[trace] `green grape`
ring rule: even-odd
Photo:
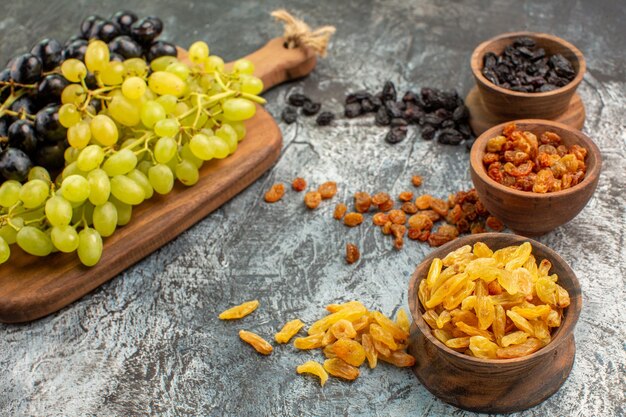
[[[77,162],[72,162],[68,164],[67,164],[63,170],[61,175],[61,179],[64,179],[72,175],[79,175],[83,176],[87,175],[87,173],[79,169],[77,165]]]
[[[182,159],[182,161],[176,165],[175,170],[175,174],[177,179],[182,183],[187,186],[191,186],[197,183],[199,179],[199,173],[198,169],[193,162],[186,159]]]
[[[37,222],[41,219],[42,219],[45,215],[43,204],[40,207],[32,210],[23,212],[18,215],[26,222],[31,221],[33,221]]]
[[[61,65],[61,71],[63,76],[69,81],[73,83],[77,83],[86,77],[87,73],[87,69],[84,63],[77,59],[71,58],[64,61]]]
[[[160,95],[168,94],[177,97],[179,97],[183,95],[186,89],[186,85],[184,81],[177,76],[175,74],[163,71],[156,71],[150,75],[148,82],[149,88],[154,92]]]
[[[145,194],[141,186],[131,179],[123,175],[118,175],[110,179],[111,185],[111,193],[119,200],[127,204],[134,205],[140,204],[145,199]]]
[[[183,126],[190,127],[197,129],[205,124],[208,120],[208,116],[203,112],[203,114],[202,112],[198,118],[195,113],[189,115],[180,121]]]
[[[78,169],[84,172],[88,172],[99,167],[105,157],[103,149],[98,145],[90,145],[81,150],[76,161]]]
[[[204,62],[204,66],[206,71],[209,72],[217,71],[219,72],[223,72],[224,68],[224,63],[223,59],[218,56],[212,55],[211,54]]]
[[[106,203],[109,199],[111,188],[109,177],[105,171],[101,169],[95,169],[86,176],[89,183],[90,192],[88,197],[90,202],[95,206],[99,206]]]
[[[236,61],[235,62],[233,66],[233,71],[238,72],[241,74],[251,75],[254,73],[254,69],[255,69],[254,65],[250,60],[244,59],[240,59]]]
[[[69,225],[63,225],[59,226],[54,226],[51,230],[51,235],[50,233],[51,240],[55,248],[62,252],[66,253],[70,253],[75,251],[78,247],[79,243],[79,238],[75,228]]]
[[[63,180],[61,188],[61,192],[63,197],[67,200],[71,202],[78,203],[85,201],[89,197],[90,191],[90,185],[87,179],[82,176],[78,175],[70,175]]]
[[[146,83],[143,79],[136,76],[131,76],[133,77],[126,78],[123,83],[121,89],[124,96],[130,100],[137,100],[143,96],[147,88]]]
[[[132,205],[127,204],[120,201],[113,196],[109,199],[115,206],[117,210],[118,217],[117,224],[119,226],[123,226],[129,223],[132,217]]]
[[[58,115],[60,124],[67,128],[73,126],[82,120],[82,116],[74,104],[68,103],[69,104],[64,104],[59,108]]]
[[[149,160],[144,160],[138,164],[137,169],[138,170],[147,176],[149,168],[151,168],[154,164]]]
[[[156,100],[163,108],[168,114],[172,113],[175,108],[178,101],[178,100],[175,96],[166,94],[167,95],[162,95],[157,98]]]
[[[213,150],[213,154],[214,158],[218,159],[222,159],[228,156],[230,152],[230,148],[227,142],[223,139],[217,136],[213,136],[209,138],[209,147]]]
[[[139,124],[140,120],[140,115],[141,103],[137,101],[133,101],[124,96],[116,96],[108,103],[108,109],[109,113],[114,120],[125,126],[135,126]]]
[[[79,154],[80,154],[80,150],[71,146],[68,146],[64,152],[64,159],[66,163],[67,164],[76,161]]]
[[[29,171],[28,176],[28,180],[39,179],[49,184],[51,183],[51,178],[49,172],[44,168],[40,166],[33,166]]]
[[[246,99],[240,98],[233,98],[224,101],[222,105],[224,113],[224,117],[229,120],[236,121],[240,121],[244,120],[249,119],[254,116],[256,111],[256,107],[254,103]]]
[[[157,162],[165,164],[171,160],[176,155],[178,150],[178,146],[175,140],[169,137],[161,137],[156,143],[154,147],[154,155]]]
[[[123,80],[123,76],[125,72],[125,67],[121,62],[115,61],[111,61],[100,71],[100,77],[102,81],[105,85],[110,86],[122,84]]]
[[[245,137],[246,133],[246,128],[244,123],[240,121],[238,122],[232,122],[232,121],[228,123],[236,132],[237,133],[238,141],[240,141]]]
[[[251,94],[256,95],[260,94],[263,90],[264,86],[262,80],[256,77],[249,75],[242,74],[240,77],[241,83],[241,91],[247,93]]]
[[[175,62],[171,64],[166,68],[166,72],[171,73],[175,75],[181,79],[182,81],[186,81],[187,80],[189,76],[190,70],[188,66],[182,63],[178,62]]]
[[[192,63],[196,64],[200,64],[208,58],[209,54],[209,47],[205,42],[201,41],[197,41],[192,44],[189,48],[188,53],[189,51],[189,58]]]
[[[105,204],[95,207],[93,214],[93,225],[96,230],[101,236],[106,237],[111,236],[114,232],[117,226],[118,218],[117,210],[114,204],[110,202],[106,202]]]
[[[165,119],[166,115],[166,111],[158,102],[154,101],[147,101],[142,107],[140,113],[140,117],[142,122],[146,127],[151,128],[158,122]]]
[[[189,144],[190,149],[196,157],[206,161],[212,159],[214,156],[214,151],[212,147],[208,136],[204,134],[200,133],[193,136],[190,141]]]
[[[175,119],[166,118],[168,119],[162,119],[155,123],[153,129],[156,134],[161,137],[174,137],[178,133],[180,129],[180,123]]]
[[[78,256],[82,263],[87,266],[92,266],[98,263],[101,257],[103,248],[102,238],[98,232],[94,229],[86,227],[78,233],[79,242],[77,250]]]
[[[19,189],[19,197],[25,208],[35,208],[44,204],[49,194],[49,184],[39,179],[35,179],[27,182]]]
[[[101,71],[105,68],[109,61],[110,55],[108,47],[106,43],[100,40],[92,40],[89,44],[86,50],[84,59],[87,69],[92,72],[97,72]]]
[[[204,161],[196,156],[194,154],[190,147],[189,143],[185,143],[180,149],[180,154],[182,158],[187,160],[191,162],[195,167],[199,169],[203,164]]]
[[[149,169],[148,176],[150,183],[156,192],[160,194],[168,194],[172,190],[174,182],[174,177],[171,169],[167,165],[161,164],[157,164]]]
[[[70,84],[62,91],[61,98],[61,103],[66,104],[70,103],[80,107],[84,102],[86,98],[86,93],[82,86],[78,84]]]
[[[145,174],[141,171],[137,169],[134,169],[127,174],[127,176],[141,186],[143,190],[145,195],[145,199],[149,199],[153,196],[154,190],[150,183],[149,178],[148,180],[147,174]],[[146,168],[146,172],[148,172],[149,168]]]
[[[10,249],[9,245],[4,239],[0,237],[0,264],[4,263],[9,259],[10,255]]]
[[[118,139],[118,129],[113,120],[107,116],[102,114],[99,114],[92,119],[90,123],[91,133],[94,138],[100,143],[105,146],[110,146],[116,143]]]
[[[45,213],[48,220],[51,225],[56,226],[63,226],[69,224],[72,219],[73,210],[70,202],[65,199],[61,196],[54,196],[47,200],[45,207]]]
[[[20,197],[20,190],[22,186],[18,181],[12,180],[6,180],[0,187],[0,206],[7,208],[13,206],[19,201]]]
[[[16,243],[17,239],[17,233],[19,229],[21,229],[24,225],[24,219],[21,217],[14,217],[10,219],[12,226],[10,224],[6,224],[0,228],[0,236],[10,245]],[[16,230],[13,226],[15,226],[18,230]]]
[[[39,256],[46,256],[52,252],[53,248],[52,242],[48,234],[37,228],[32,226],[24,226],[18,231],[16,240],[18,245],[26,252],[32,255]]]
[[[163,56],[153,60],[150,64],[151,69],[154,71],[164,71],[170,64],[178,61],[176,57],[170,56]]]
[[[137,164],[137,158],[131,149],[122,149],[117,152],[112,154],[102,165],[102,169],[111,177],[119,175],[123,175],[134,169]]]
[[[235,152],[237,148],[238,144],[238,140],[237,133],[231,125],[224,123],[220,128],[216,130],[215,135],[221,138],[226,142],[229,147],[229,155]]]
[[[125,70],[125,74],[124,72],[125,77],[130,77],[135,76],[143,78],[147,75],[148,71],[148,66],[146,62],[141,58],[131,58],[124,61],[123,63]]]
[[[182,115],[183,114],[188,112],[189,108],[189,107],[186,103],[181,101],[177,103],[173,111],[172,110],[172,115],[177,117]]]
[[[90,124],[85,121],[81,121],[68,129],[67,134],[68,143],[72,148],[81,149],[88,145],[91,138],[91,131]]]

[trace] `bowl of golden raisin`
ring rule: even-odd
[[[479,197],[487,210],[516,232],[528,236],[542,235],[571,220],[584,208],[597,187],[602,161],[600,150],[590,138],[581,132],[561,123],[544,120],[527,119],[500,124],[487,130],[476,139],[470,154],[470,171],[472,180]]]
[[[575,350],[573,331],[582,306],[580,285],[573,271],[559,255],[541,243],[517,235],[501,233],[487,233],[461,237],[435,250],[418,265],[410,280],[408,298],[413,322],[408,352],[416,358],[415,374],[427,389],[444,401],[464,409],[490,413],[513,412],[529,408],[543,401],[556,392],[566,379],[573,365]]]

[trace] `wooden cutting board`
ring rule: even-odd
[[[247,134],[234,154],[225,159],[209,161],[201,169],[199,182],[190,188],[177,183],[172,192],[166,196],[157,195],[134,208],[131,223],[116,230],[113,236],[105,239],[102,258],[96,266],[90,268],[82,266],[76,254],[56,253],[43,258],[34,257],[24,252],[13,244],[11,257],[8,262],[0,266],[0,321],[7,323],[25,322],[42,317],[58,310],[88,293],[162,246],[229,200],[253,182],[274,164],[281,152],[282,138],[280,130],[270,114],[258,105],[256,115],[246,122]],[[265,91],[285,81],[307,75],[316,65],[316,56],[308,50],[283,48],[283,38],[275,38],[257,51],[246,57],[255,64],[255,75],[263,79]],[[186,52],[180,50],[179,58],[186,59]]]

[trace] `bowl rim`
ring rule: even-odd
[[[470,64],[473,75],[482,85],[493,90],[498,93],[521,98],[540,98],[553,96],[566,93],[570,90],[574,91],[578,86],[582,80],[586,71],[586,61],[581,51],[572,44],[561,38],[550,34],[539,32],[520,31],[516,32],[509,32],[500,34],[481,43],[475,48],[471,55]],[[483,57],[486,53],[485,49],[493,43],[504,39],[521,37],[523,36],[539,39],[543,39],[557,43],[570,50],[578,62],[579,67],[576,76],[567,84],[552,91],[535,93],[518,92],[495,85],[482,74],[483,62],[482,64]]]
[[[522,119],[505,122],[497,125],[490,128],[477,137],[470,151],[470,167],[479,177],[485,183],[501,192],[520,197],[527,198],[536,198],[565,197],[578,192],[598,179],[601,170],[602,162],[602,155],[600,150],[593,140],[582,132],[567,125],[557,122],[540,119]],[[530,191],[523,191],[508,187],[495,181],[487,174],[487,170],[484,166],[481,153],[484,149],[488,140],[502,133],[503,128],[513,122],[519,127],[530,124],[537,125],[548,128],[555,127],[562,129],[574,136],[583,143],[589,154],[593,153],[597,162],[585,174],[583,181],[572,187],[562,190],[544,193],[537,193]]]
[[[440,350],[458,360],[477,365],[514,365],[533,360],[549,354],[562,344],[574,330],[582,309],[582,289],[576,275],[569,265],[552,249],[533,239],[509,233],[483,233],[464,236],[454,240],[434,250],[419,263],[411,275],[409,283],[408,298],[410,314],[416,327],[430,343]],[[420,302],[417,296],[418,282],[425,278],[417,276],[417,270],[426,262],[431,263],[435,257],[443,258],[442,254],[447,254],[456,248],[479,241],[484,242],[495,237],[504,237],[510,240],[507,244],[514,245],[529,241],[534,248],[539,248],[547,253],[547,257],[553,264],[557,262],[566,271],[568,278],[572,281],[572,285],[581,296],[578,302],[570,304],[567,308],[567,315],[555,332],[550,342],[532,354],[522,357],[506,359],[487,359],[470,356],[452,349],[448,347],[432,335],[431,329],[420,314]],[[567,320],[568,334],[561,331],[566,325]]]

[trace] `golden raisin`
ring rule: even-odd
[[[387,193],[381,192],[376,194],[372,197],[372,198],[371,202],[375,205],[380,207],[380,205],[385,203],[391,200],[391,196]]]
[[[393,223],[392,223],[389,221],[388,221],[382,226],[381,230],[383,234],[387,235],[391,234],[391,227]]]
[[[324,365],[324,369],[330,374],[334,376],[342,378],[348,380],[355,380],[359,375],[359,370],[351,365],[338,358],[334,358],[325,360]]]
[[[299,177],[296,177],[292,182],[292,189],[298,192],[299,192],[303,191],[306,187],[307,183],[306,182],[303,178]]]
[[[315,191],[310,191],[305,194],[304,199],[305,205],[310,209],[314,209],[318,207],[321,202],[322,198],[321,194],[319,192]]]
[[[418,175],[414,175],[411,180],[413,185],[416,187],[417,187],[421,186],[423,181],[422,177]]]
[[[366,358],[366,354],[364,349],[361,344],[356,341],[349,339],[345,338],[339,340],[333,344],[333,349],[336,356],[352,366],[358,367],[364,362]]]
[[[354,195],[354,206],[356,211],[360,213],[364,213],[369,210],[372,203],[372,200],[369,194],[365,192],[356,192]]]
[[[382,212],[378,212],[377,214],[376,212],[372,218],[373,224],[377,225],[378,226],[382,226],[389,221],[388,215]]]
[[[362,344],[370,369],[376,368],[377,364],[378,354],[374,347],[371,336],[368,334],[363,334],[362,339]]]
[[[393,223],[390,227],[392,235],[397,238],[399,237],[403,237],[406,233],[406,227],[403,225]]]
[[[353,212],[349,212],[351,213],[346,214],[344,218],[344,223],[346,226],[353,227],[357,226],[363,222],[363,215],[359,213]]]
[[[441,216],[433,210],[423,210],[418,213],[418,214],[422,214],[427,216],[433,222],[440,220]]]
[[[246,316],[255,311],[259,304],[259,300],[254,300],[252,301],[246,302],[239,305],[226,310],[222,312],[218,317],[223,320],[240,319]]]
[[[360,258],[360,254],[359,250],[357,246],[351,243],[347,243],[346,246],[346,260],[348,264],[352,264],[356,262]]]
[[[397,367],[412,367],[415,363],[415,358],[411,355],[405,352],[401,351],[393,351],[389,356],[381,355],[377,356],[383,361],[389,363]]]
[[[319,377],[321,386],[325,386],[324,385],[328,379],[328,374],[325,370],[322,365],[317,362],[313,361],[308,361],[303,364],[299,365],[296,370],[298,374],[307,373],[314,375]]]
[[[283,327],[275,336],[275,342],[283,344],[288,343],[293,336],[298,333],[301,328],[304,327],[304,323],[300,319],[296,319],[286,323]]]
[[[337,192],[337,187],[336,182],[330,181],[324,183],[319,186],[318,191],[323,199],[329,199],[333,197]]]
[[[345,214],[347,210],[347,206],[345,204],[341,203],[340,203],[336,205],[333,215],[334,218],[338,220],[342,219]]]
[[[344,319],[342,319],[331,325],[330,330],[336,339],[344,339],[342,338],[352,339],[356,337],[357,333],[351,321]]]
[[[430,207],[438,214],[442,217],[446,216],[448,212],[448,203],[445,201],[440,199],[432,198],[430,203]]]
[[[276,183],[266,192],[264,197],[265,201],[269,203],[273,203],[279,201],[283,196],[285,192],[284,185],[281,183]]]
[[[384,212],[391,210],[394,206],[394,202],[391,200],[389,200],[385,202],[378,206],[378,209]]]
[[[425,210],[430,208],[432,199],[433,199],[431,195],[426,194],[420,196],[416,198],[415,203],[416,207],[421,210]]]
[[[254,333],[243,330],[239,330],[239,335],[242,340],[249,344],[258,352],[265,355],[269,355],[273,350],[272,346],[260,336]]]
[[[416,214],[408,218],[408,226],[413,229],[420,230],[430,230],[433,226],[433,222],[427,215],[421,214]]]
[[[324,333],[318,333],[320,334],[315,334],[305,337],[296,338],[294,341],[294,347],[301,350],[305,350],[314,349],[322,347],[322,340],[324,336]]]
[[[403,211],[399,210],[390,210],[387,214],[388,217],[391,222],[395,224],[401,225],[405,224],[406,220],[406,215]]]
[[[398,198],[399,198],[400,201],[405,202],[411,201],[413,198],[413,192],[407,191],[405,191],[400,193]]]
[[[413,214],[417,213],[418,209],[413,202],[406,202],[402,204],[401,209],[401,210],[407,214]]]

